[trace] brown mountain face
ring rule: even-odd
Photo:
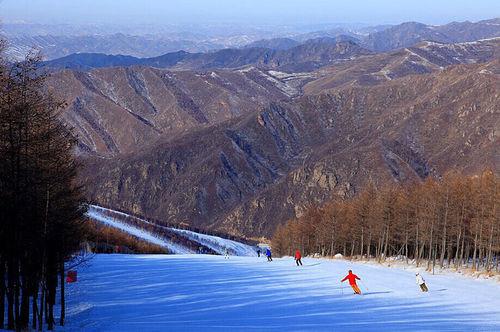
[[[109,160],[90,159],[82,176],[88,186],[89,196],[98,203],[165,221],[186,221],[198,227],[217,229],[248,236],[269,235],[278,224],[300,214],[308,204],[322,202],[333,195],[350,196],[369,180],[382,184],[389,181],[408,181],[422,179],[432,174],[439,175],[451,169],[472,173],[489,166],[498,172],[498,137],[500,100],[498,87],[499,59],[482,64],[453,66],[433,73],[409,76],[383,82],[373,86],[345,85],[324,94],[303,97],[293,102],[274,103],[267,109],[256,112],[245,112],[226,121],[188,133],[177,139],[166,139],[130,156],[121,155]]]
[[[304,88],[305,93],[310,94],[320,93],[329,89],[352,85],[372,85],[409,75],[430,73],[441,70],[450,65],[462,64],[481,63],[493,60],[500,57],[500,38],[481,41],[453,44],[447,44],[432,42],[423,42],[414,46],[391,52],[362,57],[346,62],[323,68],[316,75],[320,78],[307,84]]]
[[[125,68],[108,68],[85,72],[65,70],[54,74],[50,79],[49,85],[53,87],[59,97],[67,101],[68,106],[63,118],[75,129],[80,141],[80,152],[109,156],[121,153],[128,153],[142,149],[160,138],[173,138],[195,129],[207,127],[248,113],[253,113],[270,102],[289,98],[299,93],[298,86],[302,80],[307,80],[308,76],[296,76],[291,75],[277,77],[265,71],[252,68],[231,71],[227,70],[204,72],[204,73],[181,71],[174,72],[146,67],[129,67]]]

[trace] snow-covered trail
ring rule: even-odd
[[[168,234],[162,231],[163,237],[144,228],[143,226],[154,225],[161,230],[172,232],[206,247],[221,255],[225,254],[226,248],[231,255],[244,256],[257,256],[255,248],[250,245],[216,236],[198,233],[192,231],[160,226],[143,219],[135,217],[119,211],[109,209],[95,205],[89,205],[87,216],[96,221],[112,227],[150,243],[164,247],[174,254],[194,254],[195,251],[181,244],[173,242],[176,239],[169,239]],[[138,224],[134,226],[124,220],[133,219]]]
[[[412,271],[339,261],[304,259],[305,267],[295,267],[293,259],[278,259],[268,264],[265,258],[249,257],[231,257],[228,261],[220,256],[188,255],[97,255],[89,266],[79,271],[79,283],[68,285],[68,324],[65,330],[102,331],[500,331],[500,285],[491,281],[471,279],[457,275],[424,275],[430,289],[430,293],[420,293]],[[363,296],[352,295],[348,285],[338,282],[350,268],[362,279]]]

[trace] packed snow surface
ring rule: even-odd
[[[188,238],[193,241],[197,242],[211,249],[220,254],[225,254],[226,247],[231,255],[244,256],[257,256],[255,248],[251,246],[235,241],[215,236],[198,233],[191,231],[171,228],[169,229],[183,236]]]
[[[486,280],[477,280],[453,274],[441,275],[422,274],[430,289],[429,293],[421,293],[415,281],[415,275],[411,271],[374,265],[357,264],[342,260],[303,259],[304,266],[298,268],[291,258],[277,259],[268,263],[264,257],[232,257],[225,259],[221,256],[193,255],[96,255],[88,265],[80,269],[78,283],[68,285],[68,319],[65,331],[500,331],[500,284]],[[350,268],[361,278],[362,296],[353,295],[348,285],[339,283]]]

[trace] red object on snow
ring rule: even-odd
[[[351,272],[349,272],[349,274],[340,282],[344,282],[345,280],[349,280],[349,284],[352,285],[356,285],[356,279],[359,280],[361,279],[356,275]]]
[[[77,282],[77,271],[76,271],[71,270],[67,272],[66,282],[68,283],[72,283]]]
[[[299,250],[296,250],[295,254],[295,258],[296,260],[301,259],[301,254]]]

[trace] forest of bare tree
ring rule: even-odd
[[[498,209],[500,197],[498,176],[490,170],[476,176],[466,176],[451,172],[440,179],[429,178],[421,183],[404,186],[395,184],[380,188],[370,185],[352,199],[340,201],[334,200],[320,207],[310,207],[304,215],[278,228],[275,233],[272,242],[274,250],[281,255],[291,255],[297,248],[307,255],[318,253],[323,256],[332,256],[338,253],[354,259],[374,259],[380,262],[390,257],[397,257],[408,263],[413,263],[431,270],[436,266],[455,269],[470,268],[474,270],[500,271],[500,219]]]
[[[44,88],[45,75],[39,71],[39,56],[29,55],[26,60],[18,63],[8,63],[4,60],[0,65],[0,329],[20,330],[37,329],[55,329],[54,306],[58,298],[61,305],[58,324],[64,325],[65,315],[65,291],[64,287],[65,263],[74,259],[74,255],[80,248],[82,236],[82,217],[85,207],[81,189],[76,183],[77,164],[74,159],[74,139],[70,129],[65,127],[59,119],[62,103],[52,97],[51,92]]]

